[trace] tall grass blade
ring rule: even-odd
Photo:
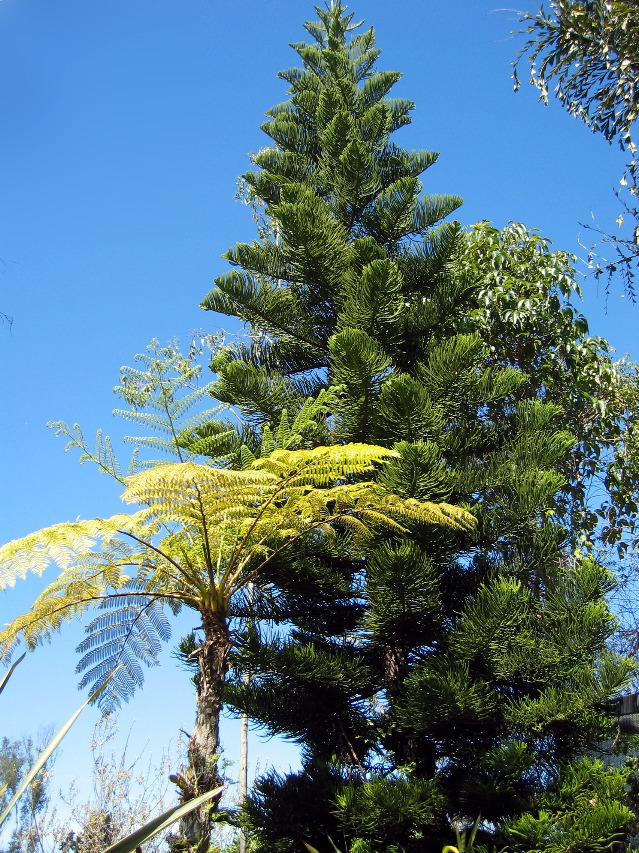
[[[26,656],[26,651],[17,659],[5,674],[0,681],[0,694],[2,692],[16,667],[17,667]]]
[[[0,827],[2,825],[21,796],[37,775],[59,745],[86,706],[92,703],[106,687],[116,670],[107,681],[86,700],[66,722],[42,751],[19,785],[13,797],[0,816]],[[9,672],[4,680],[6,682]]]
[[[187,814],[222,792],[223,786],[204,794],[182,805],[174,807],[165,812],[128,836],[105,849],[102,853],[135,853],[136,848],[180,819]]]

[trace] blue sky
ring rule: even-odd
[[[226,265],[220,257],[231,244],[255,236],[249,211],[234,199],[237,177],[248,168],[247,154],[268,143],[259,129],[265,110],[286,97],[276,71],[297,63],[288,43],[303,39],[302,21],[313,16],[312,4],[298,0],[42,0],[4,0],[0,4],[0,185],[0,309],[14,318],[12,329],[0,325],[0,367],[4,401],[0,411],[0,476],[3,487],[0,539],[2,543],[58,521],[111,514],[119,510],[119,488],[88,467],[79,467],[45,425],[48,420],[78,421],[89,436],[101,426],[116,439],[127,431],[110,417],[118,371],[154,337],[165,343],[176,336],[187,343],[193,330],[230,328],[229,320],[199,310],[198,304]],[[457,217],[465,224],[488,218],[500,227],[513,219],[538,229],[559,248],[579,254],[591,237],[579,223],[595,220],[612,229],[619,210],[613,194],[625,157],[553,104],[544,109],[531,86],[513,93],[510,63],[522,41],[512,36],[517,14],[486,0],[360,0],[350,8],[375,27],[382,52],[378,67],[405,72],[395,94],[416,101],[413,123],[396,137],[406,147],[440,150],[440,160],[425,174],[426,191],[459,194],[466,200]],[[14,736],[63,721],[80,702],[74,671],[78,629],[70,629],[21,665],[3,699],[1,735]],[[148,684],[123,713],[123,728],[137,717],[140,743],[148,736],[158,750],[182,728],[189,730],[195,710],[187,678],[167,655],[162,667],[149,673]],[[606,336],[619,352],[639,356],[636,335],[639,310],[613,290],[607,309],[602,286],[587,278],[584,308],[594,333]],[[58,768],[62,781],[83,775],[88,734],[96,714],[90,711],[68,742]],[[43,582],[34,579],[0,595],[1,623],[28,607]],[[286,765],[295,753],[261,742],[252,755]],[[229,757],[235,757],[235,733],[230,723],[225,732]],[[191,624],[176,626],[176,637]]]

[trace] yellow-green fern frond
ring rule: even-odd
[[[205,498],[221,499],[228,495],[237,496],[248,490],[254,492],[256,486],[267,486],[276,483],[276,477],[264,471],[218,469],[204,465],[188,462],[186,463],[172,463],[136,474],[129,479],[123,499],[127,504],[137,503],[149,505],[176,503],[183,506]]]
[[[185,590],[189,589],[187,573],[152,541],[158,527],[154,521],[150,526],[139,512],[132,515],[119,514],[111,518],[65,523],[46,528],[0,548],[0,576],[10,585],[30,572],[42,573],[51,563],[63,570],[35,601],[29,613],[19,617],[0,634],[0,656],[5,656],[21,634],[30,649],[59,629],[63,623],[81,615],[88,607],[95,607],[110,596],[116,595],[135,578],[145,580],[145,591],[150,597],[169,594],[186,597]]]
[[[395,451],[373,445],[351,443],[349,444],[298,450],[277,449],[267,457],[256,459],[251,467],[255,469],[267,471],[293,485],[307,484],[319,487],[326,487],[341,479],[373,474],[375,466],[398,455]]]
[[[375,482],[376,468],[397,455],[394,451],[361,443],[301,450],[277,449],[267,457],[254,460],[246,470],[219,469],[191,462],[173,463],[142,471],[129,478],[123,501],[140,506],[137,511],[108,518],[55,525],[0,548],[0,581],[6,586],[30,571],[40,573],[52,562],[62,570],[57,578],[42,592],[31,610],[0,631],[0,657],[8,657],[20,638],[31,648],[50,638],[64,624],[94,608],[98,613],[88,625],[88,637],[82,645],[83,683],[102,684],[116,665],[123,667],[113,689],[127,697],[142,680],[141,663],[155,663],[159,641],[169,635],[162,608],[178,609],[183,603],[203,613],[213,608],[225,618],[234,596],[284,550],[307,536],[332,537],[346,531],[351,555],[365,554],[367,539],[384,531],[406,535],[414,525],[431,524],[465,531],[473,528],[475,517],[461,508],[389,495]]]
[[[476,525],[476,519],[471,513],[464,509],[444,502],[438,503],[428,501],[422,502],[412,498],[404,499],[394,495],[388,495],[383,498],[382,507],[386,512],[396,518],[451,528],[466,531],[472,530]]]
[[[90,607],[95,606],[108,595],[129,583],[130,578],[111,562],[110,554],[96,554],[88,552],[77,555],[73,566],[62,573],[36,600],[28,612],[18,617],[0,633],[0,657],[5,658],[9,656],[20,636],[30,649],[50,638],[65,623],[81,615]]]
[[[0,548],[0,589],[14,585],[17,579],[24,579],[28,573],[42,574],[52,562],[64,570],[71,565],[79,553],[90,550],[98,539],[110,539],[117,533],[117,525],[100,519],[93,520],[58,524],[41,530],[20,539],[11,541]]]

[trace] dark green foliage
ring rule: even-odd
[[[589,335],[587,320],[570,301],[578,294],[572,257],[561,251],[551,251],[549,241],[513,222],[501,232],[485,221],[472,227],[459,260],[465,272],[479,278],[480,286],[476,307],[464,317],[463,328],[481,337],[487,347],[488,364],[517,366],[528,375],[517,394],[518,398],[535,398],[560,405],[564,424],[576,436],[577,444],[559,467],[566,481],[555,500],[563,524],[572,532],[574,541],[591,542],[599,538],[606,547],[615,546],[622,555],[637,538],[637,493],[639,489],[639,468],[637,461],[639,403],[637,366],[625,360],[613,364],[611,346],[603,339]]]
[[[281,733],[303,745],[304,772],[260,779],[244,811],[255,851],[298,851],[305,841],[323,853],[338,849],[352,853],[433,853],[454,840],[453,824],[478,827],[477,844],[501,845],[507,828],[547,807],[575,760],[616,732],[605,700],[623,690],[633,672],[630,663],[606,650],[615,625],[605,602],[614,582],[604,568],[574,550],[586,506],[572,516],[568,501],[576,492],[582,450],[598,440],[585,418],[569,416],[573,402],[588,405],[584,386],[562,391],[558,378],[568,362],[569,343],[557,349],[563,329],[593,354],[600,375],[607,375],[603,347],[580,338],[580,319],[564,309],[537,351],[534,336],[553,311],[553,292],[564,287],[565,266],[533,246],[523,285],[544,267],[537,300],[548,310],[508,317],[498,303],[511,298],[507,253],[497,237],[493,260],[480,235],[475,246],[456,223],[440,221],[460,204],[458,197],[423,197],[420,175],[436,161],[433,153],[403,151],[390,138],[408,120],[412,104],[387,97],[398,75],[376,71],[373,31],[359,33],[339,2],[305,27],[316,43],[295,46],[304,67],[283,72],[291,99],[270,111],[264,130],[276,144],[255,156],[256,170],[244,176],[249,198],[263,214],[258,241],[228,251],[235,270],[218,278],[203,306],[235,315],[245,323],[250,343],[231,344],[213,361],[215,395],[238,408],[243,418],[240,463],[275,442],[341,443],[360,440],[394,448],[399,453],[378,474],[383,487],[404,498],[448,502],[468,508],[478,520],[474,531],[456,531],[415,520],[402,531],[380,533],[355,557],[347,524],[337,525],[331,542],[309,540],[271,564],[255,596],[238,614],[272,623],[245,631],[234,653],[225,700],[269,733]],[[612,839],[628,825],[623,809],[604,826]],[[596,798],[600,778],[582,771],[584,789]],[[578,817],[565,832],[581,833]],[[530,248],[520,233],[520,255]]]
[[[293,849],[302,849],[301,838],[314,839],[329,837],[340,840],[340,828],[334,812],[333,800],[335,793],[343,783],[343,777],[339,770],[330,764],[316,762],[305,766],[303,772],[290,774],[284,776],[271,772],[257,781],[254,791],[244,809],[244,817],[259,835],[259,848],[277,853],[286,853]],[[328,844],[325,848],[327,852],[332,849]]]
[[[427,834],[431,830],[433,823],[441,821],[445,803],[444,797],[437,791],[435,780],[414,780],[398,778],[389,782],[383,778],[375,778],[357,785],[346,786],[336,796],[338,818],[345,834],[350,837],[370,839],[371,843],[380,849],[406,844],[411,837],[422,830]]]

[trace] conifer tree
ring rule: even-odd
[[[305,25],[314,43],[293,45],[303,64],[280,74],[290,85],[289,100],[271,110],[263,128],[274,144],[255,155],[255,170],[244,176],[247,194],[263,216],[258,240],[228,250],[233,270],[218,278],[203,307],[238,317],[245,323],[251,342],[230,345],[214,358],[214,396],[241,411],[244,427],[228,459],[258,456],[276,435],[291,446],[358,441],[394,448],[398,455],[382,472],[384,487],[408,500],[446,501],[469,508],[478,521],[473,532],[422,524],[403,534],[384,532],[368,541],[366,553],[354,553],[347,536],[319,543],[309,540],[270,563],[266,577],[278,594],[258,594],[254,607],[279,628],[246,632],[234,665],[253,674],[250,686],[238,676],[226,698],[266,729],[303,743],[302,773],[260,779],[246,810],[257,850],[294,851],[308,842],[323,853],[336,849],[361,853],[437,851],[452,841],[451,824],[477,826],[477,842],[501,848],[524,838],[545,851],[579,840],[581,850],[620,849],[633,815],[620,801],[623,777],[606,786],[602,768],[586,759],[580,772],[571,765],[614,729],[605,702],[626,684],[632,665],[606,650],[615,623],[604,600],[614,581],[594,560],[572,556],[557,499],[574,436],[562,428],[562,408],[529,392],[525,373],[494,361],[477,331],[468,331],[466,316],[478,307],[483,275],[464,262],[461,226],[445,219],[461,202],[455,196],[423,196],[420,176],[437,160],[433,152],[403,150],[392,137],[408,121],[412,103],[388,95],[399,74],[377,71],[374,31],[361,32],[338,1]],[[321,394],[327,405],[294,434],[287,425]],[[565,810],[590,795],[593,811],[565,821]],[[181,439],[191,447],[207,436],[198,431]]]

